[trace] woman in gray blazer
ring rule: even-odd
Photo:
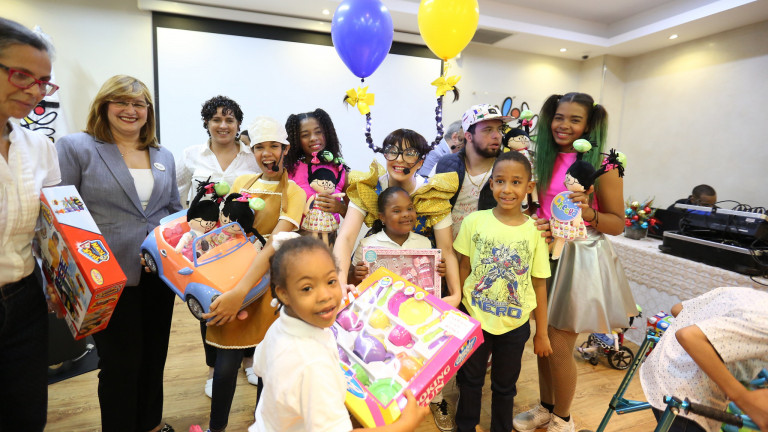
[[[140,246],[145,237],[159,224],[160,219],[181,209],[176,181],[174,158],[171,152],[159,146],[155,134],[155,116],[150,92],[142,82],[130,76],[120,75],[111,78],[102,86],[91,105],[85,132],[65,136],[56,143],[63,184],[75,185],[126,276],[127,282],[107,328],[94,335],[100,358],[98,391],[103,431],[174,431],[162,421],[163,393],[163,377],[175,295],[157,276],[141,271]]]

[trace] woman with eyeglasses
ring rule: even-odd
[[[106,329],[93,335],[100,356],[98,393],[103,431],[174,431],[162,421],[163,401],[163,373],[166,359],[175,294],[155,275],[141,269],[140,246],[145,237],[159,224],[161,218],[181,210],[173,154],[159,145],[155,135],[155,115],[149,89],[138,79],[123,74],[108,79],[100,89],[91,105],[85,131],[63,137],[56,143],[63,184],[75,185],[127,278],[125,286]]]
[[[53,95],[59,87],[50,82],[51,70],[50,48],[42,38],[16,22],[0,18],[0,123],[2,130],[0,137],[0,431],[13,430],[42,431],[46,425],[47,399],[48,323],[46,303],[41,285],[35,275],[37,267],[32,252],[31,244],[39,212],[41,188],[59,183],[60,177],[55,148],[45,135],[24,128],[10,118],[24,118],[47,95]]]
[[[442,252],[442,256],[446,262],[446,280],[449,293],[443,300],[457,308],[461,298],[457,260],[453,250],[452,224],[450,199],[458,188],[458,176],[454,173],[437,174],[428,180],[415,172],[422,166],[425,156],[430,150],[425,138],[413,130],[405,129],[398,129],[389,134],[385,139],[381,148],[377,148],[370,144],[375,152],[383,153],[386,160],[386,170],[374,160],[368,173],[352,171],[349,176],[349,184],[347,191],[350,203],[333,250],[340,267],[339,281],[342,286],[346,286],[352,249],[364,222],[370,228],[379,216],[379,211],[377,202],[379,193],[391,186],[397,186],[408,192],[413,200],[417,216],[417,222],[414,231],[425,236],[434,238],[434,243]]]

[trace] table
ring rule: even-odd
[[[757,277],[753,280],[748,276],[661,252],[659,248],[661,240],[646,238],[638,240],[625,238],[623,234],[618,236],[607,236],[618,254],[637,304],[641,306],[643,311],[643,319],[634,323],[635,328],[627,332],[626,337],[637,344],[641,343],[645,333],[645,319],[661,311],[668,312],[674,304],[703,294],[715,288],[733,286],[748,287],[768,291],[768,279]]]

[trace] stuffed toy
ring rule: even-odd
[[[339,166],[339,173],[334,173],[331,169],[324,167],[314,168],[314,165],[320,162],[313,152],[313,158],[308,168],[309,172],[308,180],[311,188],[317,193],[308,197],[304,212],[304,218],[301,224],[301,228],[316,237],[320,239],[325,243],[330,246],[329,237],[328,235],[338,229],[338,223],[333,213],[327,212],[318,208],[314,205],[318,193],[327,193],[334,197],[339,198],[343,197],[345,193],[334,193],[343,172],[343,168]]]
[[[534,167],[534,162],[530,148],[531,142],[528,134],[525,130],[518,128],[512,128],[505,133],[502,141],[504,145],[510,149],[518,152],[522,154],[527,158],[531,165],[532,182],[538,181]],[[539,198],[535,187],[530,195],[532,204],[535,207],[531,210],[535,211],[539,206]],[[528,198],[527,195],[522,204],[523,211],[529,208]]]
[[[554,238],[552,249],[552,259],[557,260],[561,255],[565,242],[577,239],[583,239],[587,237],[586,227],[582,218],[581,208],[567,197],[573,192],[584,192],[589,195],[594,192],[594,184],[597,178],[614,168],[618,168],[620,177],[624,176],[624,168],[620,160],[619,154],[612,148],[601,166],[597,171],[589,162],[578,159],[567,170],[564,185],[568,190],[560,193],[554,197],[551,206],[550,228]],[[574,142],[574,148],[578,143]]]

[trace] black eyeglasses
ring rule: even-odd
[[[399,147],[395,145],[389,145],[383,149],[383,153],[386,160],[391,161],[395,161],[401,154],[404,161],[408,163],[416,163],[421,157],[421,155],[417,149],[412,147],[407,148],[403,150]]]
[[[0,64],[0,69],[4,69],[8,74],[8,82],[14,86],[21,89],[28,89],[37,84],[44,96],[52,96],[60,87],[47,81],[38,80],[38,79],[26,72]]]

